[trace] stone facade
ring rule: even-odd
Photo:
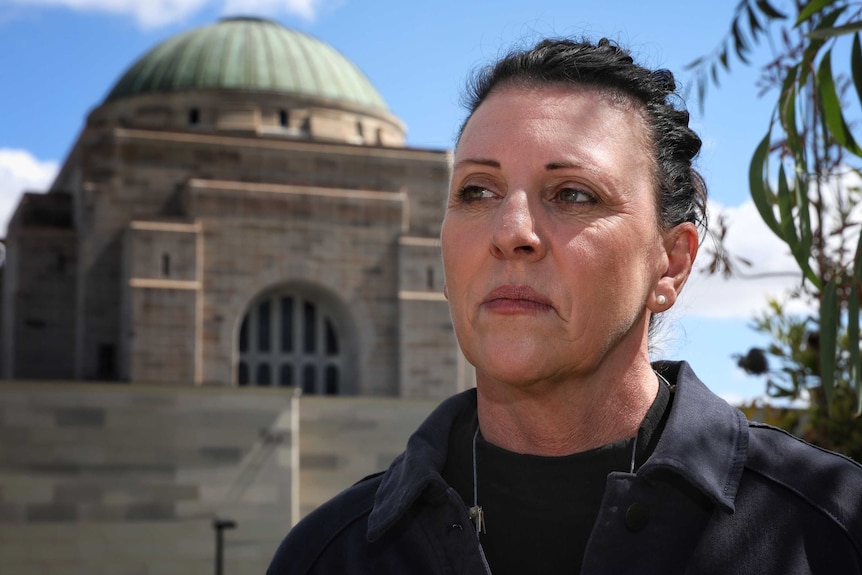
[[[441,398],[466,385],[442,290],[443,276],[438,240],[449,174],[448,152],[404,147],[403,128],[397,118],[379,109],[294,95],[220,89],[162,94],[143,94],[107,101],[94,110],[48,195],[26,194],[8,228],[9,256],[4,278],[0,365],[5,378],[65,379],[229,385],[255,384],[294,385],[311,392]]]
[[[10,233],[6,240],[7,260],[0,276],[3,280],[0,337],[2,344],[0,364],[8,378],[9,366],[16,365],[19,378],[67,378],[73,373],[75,346],[74,330],[75,272],[77,266],[76,235],[71,223],[71,199],[69,194],[29,194],[24,197],[17,210],[16,225],[28,229],[26,234]]]
[[[224,572],[234,575],[263,574],[277,546],[292,524],[318,505],[366,475],[385,469],[437,402],[383,398],[298,398],[275,389],[194,388],[162,385],[29,384],[0,382],[0,572],[18,575],[54,574],[71,575],[202,575],[214,572],[215,518],[234,520],[237,528],[224,532]]]

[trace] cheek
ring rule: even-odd
[[[458,306],[458,303],[462,296],[462,285],[465,281],[463,274],[461,262],[464,256],[460,247],[451,233],[444,232],[441,237],[442,249],[441,247],[444,278],[444,294],[449,304],[450,310],[455,312]]]
[[[444,232],[441,236],[441,246],[442,260],[446,287],[450,287],[453,283],[457,281],[457,273],[455,269],[455,264],[457,260],[457,251],[455,250],[451,234]]]
[[[456,216],[447,216],[443,223],[441,233],[441,245],[443,265],[447,283],[451,289],[454,285],[466,281],[464,275],[471,268],[471,263],[475,258],[475,253],[479,243],[475,233],[471,233],[470,229],[460,222]]]
[[[620,226],[613,228],[597,228],[584,231],[568,245],[564,272],[570,282],[581,287],[582,291],[590,293],[621,296],[638,291],[640,284],[653,278],[660,263],[660,252],[656,250],[653,234],[644,229],[634,227]]]

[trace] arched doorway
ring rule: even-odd
[[[346,362],[345,335],[339,329],[335,311],[325,298],[316,297],[307,290],[284,288],[267,292],[252,303],[242,321],[238,336],[237,384],[241,386],[251,385],[268,386],[300,387],[305,394],[321,394],[334,395],[345,393],[344,377]]]

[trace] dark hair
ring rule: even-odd
[[[535,85],[568,83],[595,87],[615,97],[622,97],[641,104],[652,137],[656,180],[658,221],[666,230],[684,222],[691,222],[706,230],[706,186],[704,180],[691,164],[701,148],[701,139],[688,127],[689,115],[685,109],[679,109],[674,105],[678,98],[673,74],[665,68],[653,71],[636,64],[629,53],[605,38],[594,44],[563,39],[545,39],[529,49],[513,51],[498,61],[479,70],[468,84],[464,101],[469,113],[459,131],[459,139],[469,118],[495,88],[507,84]]]

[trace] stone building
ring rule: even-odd
[[[404,127],[366,77],[347,59],[324,42],[264,19],[231,18],[169,38],[134,63],[87,118],[86,124],[48,193],[26,193],[9,224],[2,293],[0,365],[4,379],[99,380],[232,386],[292,386],[306,393],[441,398],[467,385],[442,290],[439,236],[449,169],[447,151],[406,147]]]

